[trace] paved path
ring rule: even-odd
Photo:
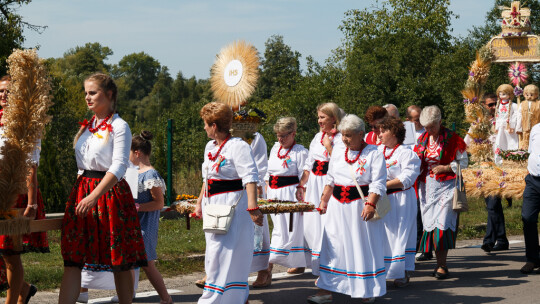
[[[518,271],[524,263],[524,244],[522,238],[515,237],[511,239],[510,250],[487,255],[480,248],[481,240],[458,241],[458,249],[451,250],[448,259],[448,265],[450,272],[450,279],[439,281],[429,275],[435,267],[435,261],[417,262],[416,271],[409,286],[398,289],[393,287],[389,282],[386,295],[377,299],[376,303],[540,303],[540,274],[523,275]],[[287,275],[283,273],[286,269],[281,267],[274,267],[274,279],[270,287],[265,289],[251,289],[249,298],[251,304],[270,303],[287,304],[306,303],[305,298],[309,295],[314,294],[317,289],[314,285],[314,277],[309,273],[298,275]],[[166,284],[171,291],[174,303],[196,303],[202,291],[192,283],[203,276],[202,272],[193,274],[166,279]],[[133,303],[160,303],[148,281],[142,281],[139,285],[139,291]],[[58,303],[57,292],[39,292],[30,303]],[[108,299],[115,293],[108,291],[97,291],[91,290],[90,295],[93,303],[111,303]],[[360,303],[340,295],[334,295],[334,303]]]

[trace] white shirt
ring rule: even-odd
[[[534,126],[531,130],[530,137],[528,152],[530,153],[528,160],[528,166],[527,168],[530,174],[536,177],[540,177],[540,123]]]
[[[75,154],[80,175],[83,170],[104,171],[109,172],[115,175],[119,181],[124,175],[128,166],[132,137],[130,129],[127,123],[116,114],[114,114],[111,125],[114,129],[110,132],[108,140],[105,142],[107,131],[99,130],[95,133],[91,133],[87,127],[78,140],[75,147]]]
[[[39,166],[40,153],[41,149],[41,140],[40,138],[36,144],[35,148],[32,152],[30,156],[30,159],[31,163],[37,165],[35,166]],[[4,135],[4,127],[0,127],[0,152],[7,139]],[[0,153],[0,159],[3,159],[4,155]]]
[[[279,176],[296,176],[300,179],[303,174],[303,170],[306,160],[308,156],[308,150],[299,144],[295,144],[292,148],[287,157],[283,159],[279,159],[277,154],[281,146],[279,142],[276,142],[271,150],[269,159],[268,163],[268,170],[264,178],[265,181],[269,182],[270,175]],[[280,155],[283,156],[287,153],[288,149],[281,148]]]
[[[313,165],[316,160],[323,161],[329,161],[330,157],[326,149],[321,143],[322,136],[323,132],[318,132],[315,136],[310,144],[309,153],[304,165],[304,170],[310,172],[311,172]],[[339,131],[335,136],[332,142],[334,149],[338,147],[344,147],[344,144],[342,140],[342,135]]]
[[[259,186],[264,187],[264,177],[268,168],[267,145],[263,137],[259,132],[255,132],[253,141],[251,142],[250,146],[252,150],[253,157],[257,166],[257,168],[259,179]]]
[[[377,151],[377,146],[373,145],[367,145],[362,151],[357,161],[352,166],[355,177],[359,185],[369,185],[369,192],[377,194],[382,196],[386,194],[386,183],[387,175],[385,159],[381,152]],[[335,184],[345,186],[355,185],[349,166],[345,159],[345,155],[346,147],[343,145],[333,150],[325,184],[334,187]],[[355,159],[359,151],[349,151],[348,159]]]

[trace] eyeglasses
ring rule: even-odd
[[[282,138],[280,139],[282,139],[287,137],[293,133],[291,132],[284,134],[279,135],[281,134],[276,134],[278,139]]]
[[[487,107],[492,107],[496,106],[496,102],[492,103],[487,104]]]

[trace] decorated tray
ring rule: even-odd
[[[310,203],[300,203],[287,201],[267,200],[263,199],[259,199],[257,202],[261,212],[264,214],[289,213],[290,212],[309,212],[315,209],[314,205]],[[176,211],[182,214],[189,214],[194,212],[197,198],[184,198],[175,202],[174,202],[173,206]]]

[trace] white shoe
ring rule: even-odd
[[[116,295],[112,297],[110,301],[114,303],[119,303],[119,300],[118,295]],[[133,296],[132,300],[133,299],[137,298],[136,297],[136,291],[134,291]]]
[[[81,303],[88,303],[89,297],[88,292],[80,292],[79,296],[78,297],[76,302]]]
[[[332,303],[332,295],[330,294],[327,294],[323,295],[314,295],[310,296],[307,298],[307,302],[313,304],[323,304]]]

